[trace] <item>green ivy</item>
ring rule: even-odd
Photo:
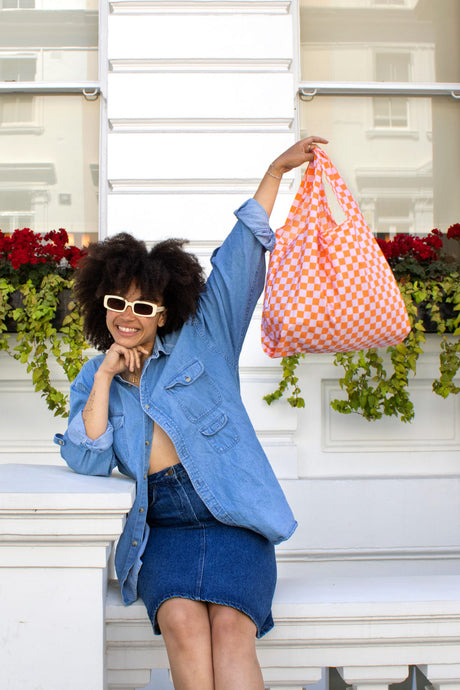
[[[300,353],[295,355],[289,356],[282,358],[281,363],[283,370],[283,376],[276,390],[272,393],[265,396],[264,400],[269,404],[282,397],[290,387],[292,389],[291,394],[287,399],[288,402],[291,406],[299,408],[305,407],[305,402],[299,393],[301,392],[298,383],[298,377],[295,376],[295,372],[301,358],[305,358],[304,354]]]
[[[34,388],[45,400],[49,409],[54,411],[55,416],[68,416],[68,396],[60,391],[52,385],[49,364],[49,355],[53,355],[69,381],[73,380],[87,359],[83,352],[89,347],[84,339],[82,319],[72,301],[68,306],[68,313],[65,318],[60,333],[53,324],[60,294],[66,288],[72,289],[73,280],[56,274],[45,275],[38,288],[29,280],[17,288],[22,292],[23,306],[13,309],[7,300],[15,288],[9,281],[0,279],[0,348],[27,366],[27,372],[31,374]],[[10,342],[5,333],[6,329],[5,320],[6,315],[12,316],[17,326],[16,346],[10,349]]]
[[[441,280],[400,281],[400,289],[405,302],[412,328],[405,340],[400,344],[388,347],[385,352],[374,348],[357,352],[336,353],[333,361],[335,365],[343,368],[344,374],[339,380],[340,387],[346,394],[346,398],[331,400],[331,408],[342,414],[358,414],[368,421],[379,419],[383,416],[395,416],[403,422],[410,422],[414,417],[414,407],[410,398],[408,386],[411,378],[416,372],[417,362],[426,341],[423,320],[423,310],[436,327],[437,333],[441,335],[439,377],[433,383],[433,391],[443,397],[460,392],[460,388],[453,381],[460,368],[460,277],[457,271]],[[294,407],[304,407],[305,403],[301,395],[296,369],[304,353],[281,359],[283,374],[276,390],[263,398],[269,404],[287,394],[287,402]],[[458,337],[448,341],[447,333]],[[448,314],[442,313],[447,305]]]
[[[8,351],[9,345],[8,337],[6,334],[7,328],[6,323],[6,319],[11,311],[11,306],[9,303],[9,296],[15,289],[13,285],[7,280],[3,278],[0,278],[0,351],[4,350]]]

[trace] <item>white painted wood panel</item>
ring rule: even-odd
[[[108,117],[112,128],[129,128],[129,120],[133,121],[132,128],[144,121],[144,127],[162,126],[166,131],[170,120],[182,129],[228,127],[287,128],[293,119],[293,99],[294,87],[292,74],[260,74],[256,73],[240,74],[230,73],[222,74],[152,73],[128,74],[110,73],[108,81]]]
[[[187,249],[198,255],[204,266],[208,265],[208,259],[214,248],[224,240],[236,220],[233,212],[243,203],[254,194],[257,187],[257,180],[251,180],[241,192],[236,182],[233,191],[221,192],[218,187],[213,193],[211,180],[208,187],[204,186],[188,193],[184,191],[187,187],[166,194],[162,193],[149,194],[129,193],[108,195],[108,235],[127,231],[148,242],[158,241],[173,236],[192,240]],[[292,199],[291,192],[280,193],[271,218],[271,227],[275,229],[284,224]],[[233,182],[229,181],[229,188]]]
[[[3,350],[0,354],[0,464],[7,463],[55,464],[62,463],[57,448],[53,443],[54,433],[65,430],[67,422],[61,418],[55,417],[39,394],[35,392],[31,378],[32,374],[27,373],[26,366],[8,356]],[[54,385],[64,392],[68,392],[69,384],[51,356],[50,365]],[[15,336],[11,336],[13,347]]]
[[[405,561],[420,558],[459,558],[460,554],[460,480],[458,476],[454,478],[431,477],[384,478],[307,479],[283,480],[282,484],[299,524],[298,528],[291,539],[278,547],[280,553],[290,554],[292,558],[303,560],[335,560],[339,558],[353,561],[383,559],[400,562],[400,568],[406,568]],[[377,573],[380,567],[377,562],[373,567]]]
[[[293,144],[294,138],[292,134],[209,134],[205,133],[187,134],[147,134],[111,133],[109,137],[108,160],[108,177],[110,183],[118,180],[185,179],[231,179],[260,178],[274,157]]]
[[[288,15],[245,15],[236,13],[232,15],[213,16],[169,14],[120,15],[114,14],[109,16],[108,51],[108,59],[160,59],[164,61],[170,59],[218,59],[241,58],[247,60],[256,59],[291,58],[293,53],[292,32],[292,18]]]
[[[428,334],[424,352],[417,366],[417,377],[410,384],[411,398],[415,407],[415,419],[410,423],[403,423],[394,417],[368,422],[357,414],[343,415],[333,411],[329,404],[334,397],[343,397],[338,381],[343,375],[343,369],[332,365],[332,358],[328,355],[308,355],[299,369],[300,382],[307,408],[297,411],[298,421],[296,438],[300,451],[299,475],[306,477],[388,477],[460,475],[460,396],[451,396],[445,400],[432,393],[431,385],[437,371],[439,352],[439,336]]]
[[[293,0],[239,0],[235,1],[231,0],[109,0],[110,11],[117,14],[176,14],[183,15],[196,14],[200,15],[241,14],[285,14],[289,11]]]

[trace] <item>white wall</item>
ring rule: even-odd
[[[296,139],[296,52],[295,3],[272,0],[233,3],[219,2],[143,2],[114,0],[109,3],[108,38],[107,158],[107,216],[107,234],[128,230],[150,241],[171,235],[188,238],[204,264],[233,223],[232,210],[252,194],[269,161]],[[459,557],[458,488],[460,457],[460,399],[441,400],[430,393],[431,375],[436,359],[436,336],[420,366],[413,388],[417,416],[411,426],[393,419],[372,423],[333,412],[327,403],[339,390],[339,373],[329,356],[310,356],[301,368],[301,383],[308,407],[296,411],[281,401],[268,408],[261,398],[275,387],[280,375],[279,364],[264,356],[260,343],[260,307],[253,321],[241,361],[242,393],[263,445],[291,501],[301,526],[293,539],[280,547],[280,558],[306,562],[312,557],[328,562],[338,558],[355,561],[361,557],[404,563],[406,558]],[[53,432],[65,430],[65,420],[54,419],[33,390],[24,368],[0,352],[0,403],[1,435],[0,462],[61,463],[52,441]],[[282,224],[299,180],[285,179],[273,217],[274,228]]]

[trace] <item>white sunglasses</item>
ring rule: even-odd
[[[114,295],[105,295],[103,304],[105,308],[111,311],[122,313],[130,306],[135,315],[145,317],[154,317],[157,313],[165,310],[165,306],[158,306],[157,304],[146,301],[138,300],[131,302],[122,297]]]

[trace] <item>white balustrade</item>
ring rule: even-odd
[[[257,643],[257,650],[267,688],[271,690],[284,688],[299,689],[319,682],[324,667],[337,667],[345,681],[358,690],[386,690],[390,684],[402,682],[408,675],[410,665],[418,665],[433,675],[433,682],[438,689],[445,686],[458,690],[460,649],[460,576],[443,573],[440,567],[437,575],[423,575],[425,563],[412,567],[410,575],[398,574],[389,568],[379,578],[372,574],[372,564],[359,563],[352,578],[343,563],[337,562],[335,572],[326,576],[324,566],[280,563],[280,576],[273,609],[276,627]],[[167,658],[161,639],[154,636],[142,602],[126,608],[122,606],[117,583],[112,582],[109,587],[107,603],[107,671],[110,690],[136,689],[148,683],[151,668],[167,668]]]
[[[125,608],[116,581],[108,582],[108,556],[120,532],[134,496],[134,483],[122,477],[101,478],[77,475],[64,466],[4,465],[0,466],[0,595],[1,599],[0,636],[5,642],[0,649],[3,690],[43,687],[47,690],[136,690],[149,684],[151,669],[169,668],[162,638],[154,636],[142,601]],[[376,563],[371,560],[326,562],[289,559],[279,549],[279,581],[273,608],[276,627],[256,644],[266,684],[270,690],[301,689],[320,681],[324,667],[337,667],[344,680],[358,690],[382,690],[407,678],[411,664],[420,666],[437,690],[460,690],[460,578],[457,559],[421,560]]]
[[[134,499],[134,482],[120,477],[103,478],[78,475],[63,466],[15,465],[4,464],[0,468],[0,661],[1,689],[6,690],[44,689],[49,690],[105,690],[105,601],[108,559],[113,544],[121,532],[126,514]]]

